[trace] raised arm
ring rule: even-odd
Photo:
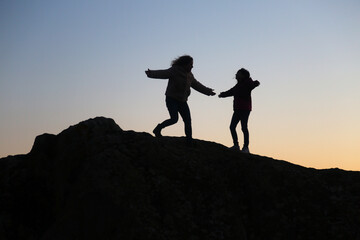
[[[252,80],[250,77],[251,81],[250,84],[250,88],[253,89],[259,86],[260,84],[261,83],[257,80]]]

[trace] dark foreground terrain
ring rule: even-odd
[[[37,137],[30,153],[0,159],[0,240],[31,239],[71,240],[76,239],[151,239],[155,240],[246,239],[331,239],[360,240],[360,173],[336,169],[320,170],[306,168],[274,159],[232,151],[219,144],[195,139],[195,146],[188,147],[182,138],[169,137],[155,138],[148,134],[122,130],[112,119],[100,117],[82,122],[65,130],[58,135],[44,134]]]

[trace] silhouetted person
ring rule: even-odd
[[[169,79],[165,95],[166,95],[166,105],[170,115],[170,118],[157,125],[153,132],[157,138],[161,136],[161,130],[166,127],[177,123],[178,119],[178,114],[179,112],[185,124],[185,134],[187,139],[191,144],[192,136],[191,117],[189,108],[187,102],[188,97],[190,94],[190,87],[191,87],[199,92],[209,96],[215,95],[213,90],[203,85],[195,79],[191,71],[193,67],[193,57],[185,55],[173,60],[170,68],[165,70],[150,70],[144,71],[149,78]]]
[[[238,140],[236,129],[237,123],[241,122],[242,131],[244,136],[244,143],[242,151],[249,154],[249,140],[248,121],[250,113],[252,109],[251,91],[256,87],[260,85],[259,81],[253,81],[250,76],[250,73],[246,69],[242,68],[236,73],[236,78],[238,82],[234,87],[229,90],[225,92],[221,92],[218,97],[222,98],[232,96],[234,96],[233,106],[234,112],[231,120],[230,129],[234,145],[230,149],[240,150]]]

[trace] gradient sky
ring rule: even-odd
[[[235,1],[192,0],[176,1],[165,0],[81,1],[68,0],[54,1],[42,0],[24,1],[1,0],[0,5],[0,157],[29,153],[36,136],[45,133],[57,134],[70,126],[84,120],[98,116],[112,117],[122,129],[149,132],[160,122],[168,118],[164,94],[167,84],[166,80],[148,79],[144,73],[146,69],[167,69],[174,58],[189,53],[194,59],[194,76],[204,85],[215,89],[216,94],[229,89],[237,82],[233,77],[239,68],[244,67],[250,71],[252,78],[260,81],[261,85],[253,91],[253,110],[249,119],[250,141],[250,151],[256,154],[288,161],[299,165],[321,169],[338,167],[342,169],[360,171],[360,2],[356,0],[309,0],[297,1],[281,0],[267,1],[263,0]],[[227,146],[232,145],[229,127],[232,111],[232,98],[220,99],[216,96],[208,97],[193,90],[188,102],[191,110],[194,138],[217,142]],[[181,119],[177,124],[163,130],[163,135],[184,136],[183,123]],[[238,125],[239,139],[243,139],[241,129]]]

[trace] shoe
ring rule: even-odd
[[[162,137],[161,133],[161,129],[159,125],[157,125],[155,129],[154,128],[153,132],[156,138],[157,137]]]
[[[250,153],[249,150],[249,148],[247,147],[243,147],[241,151],[244,153]]]
[[[230,147],[231,150],[240,151],[240,149],[238,145],[233,145],[235,146]]]

